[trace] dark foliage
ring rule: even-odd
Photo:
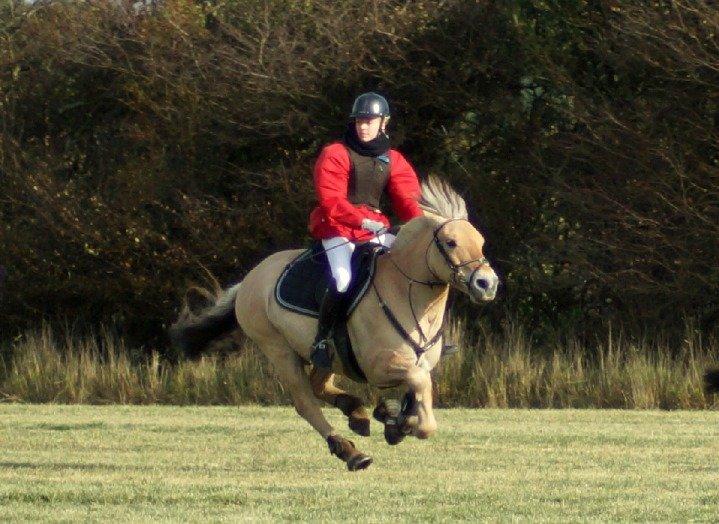
[[[715,369],[706,372],[704,379],[705,379],[705,387],[707,394],[719,394],[719,369]]]
[[[422,173],[439,172],[463,191],[488,242],[488,253],[503,275],[503,304],[482,310],[482,315],[515,315],[542,329],[590,333],[611,318],[630,327],[673,330],[685,315],[700,316],[706,331],[716,325],[719,290],[719,97],[719,13],[706,1],[614,2],[531,0],[507,2],[352,0],[346,2],[274,0],[196,2],[173,0],[144,11],[122,2],[45,2],[31,6],[16,1],[0,7],[0,203],[0,264],[7,270],[0,313],[2,328],[9,334],[43,317],[117,322],[140,341],[160,334],[174,314],[186,285],[204,266],[228,284],[272,251],[306,242],[306,218],[313,201],[310,170],[319,146],[341,134],[353,96],[369,88],[387,94],[394,111],[392,137]]]

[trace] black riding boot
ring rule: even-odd
[[[332,333],[338,316],[341,312],[344,299],[344,294],[338,292],[332,284],[328,289],[323,298],[319,313],[318,326],[318,331],[311,350],[310,358],[313,365],[320,368],[331,368],[334,352],[333,348]]]

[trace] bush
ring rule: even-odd
[[[570,1],[525,0],[508,3],[422,0],[415,2],[242,1],[193,2],[166,0],[155,9],[137,11],[128,3],[65,1],[26,5],[17,1],[0,8],[0,169],[3,179],[0,249],[7,276],[0,312],[2,327],[8,335],[43,318],[74,318],[119,323],[135,342],[158,340],[188,283],[204,267],[228,284],[272,251],[306,243],[306,218],[313,201],[309,170],[320,145],[339,136],[353,97],[370,88],[387,94],[395,112],[393,137],[422,173],[436,170],[463,191],[488,241],[488,253],[503,276],[503,306],[481,311],[487,317],[517,316],[551,340],[555,331],[591,334],[610,319],[633,328],[679,333],[684,315],[701,315],[705,332],[717,323],[719,276],[716,238],[719,210],[716,99],[719,15],[708,1],[617,2],[611,5]]]
[[[658,409],[690,409],[717,408],[719,401],[703,392],[703,373],[719,359],[719,347],[715,341],[705,340],[689,325],[684,332],[685,341],[676,351],[664,341],[633,342],[618,334],[594,341],[594,356],[582,355],[584,348],[577,339],[553,340],[550,351],[539,347],[520,325],[512,322],[499,335],[482,326],[483,335],[479,341],[461,322],[453,327],[456,335],[462,341],[460,353],[441,362],[434,371],[435,404],[440,407],[601,408]],[[0,360],[0,400],[20,402],[159,404],[286,404],[290,399],[280,384],[272,375],[269,363],[251,344],[245,344],[238,353],[225,355],[211,354],[198,360],[171,364],[161,359],[156,351],[145,352],[129,350],[124,341],[108,329],[83,335],[68,329],[52,329],[46,324],[41,330],[28,332],[14,342],[4,360]],[[341,379],[339,384],[371,403],[376,402],[378,393],[388,398],[402,396],[398,391],[378,391]]]

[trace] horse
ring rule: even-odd
[[[374,281],[347,321],[347,330],[357,361],[371,386],[382,388],[403,386],[407,388],[401,422],[402,433],[426,440],[438,429],[432,406],[432,382],[430,373],[440,358],[441,336],[446,304],[450,288],[466,294],[476,303],[494,300],[498,285],[498,277],[483,253],[484,238],[469,221],[465,200],[448,184],[433,176],[423,182],[420,203],[423,214],[402,225],[391,248],[378,258]],[[334,375],[344,373],[339,359],[335,358],[331,369],[310,367],[310,351],[317,325],[316,319],[287,310],[279,305],[274,294],[275,285],[284,269],[303,250],[286,250],[267,256],[238,283],[223,291],[208,308],[194,315],[185,309],[170,329],[170,336],[176,347],[188,354],[197,355],[214,339],[240,329],[255,343],[271,363],[278,378],[289,393],[296,411],[326,440],[331,454],[341,459],[351,471],[365,469],[373,459],[359,450],[352,441],[340,435],[324,417],[318,399],[338,408],[348,417],[350,429],[361,436],[369,435],[370,418],[360,399],[334,385]]]

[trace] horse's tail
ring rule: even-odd
[[[184,356],[190,358],[197,358],[210,342],[230,333],[239,327],[235,313],[235,301],[241,285],[238,283],[224,291],[217,297],[212,297],[212,304],[197,314],[191,312],[189,306],[185,305],[177,320],[169,329],[169,333],[172,344]]]
[[[708,394],[719,393],[719,368],[715,369],[709,370],[705,373],[704,377],[705,385],[705,389]]]

